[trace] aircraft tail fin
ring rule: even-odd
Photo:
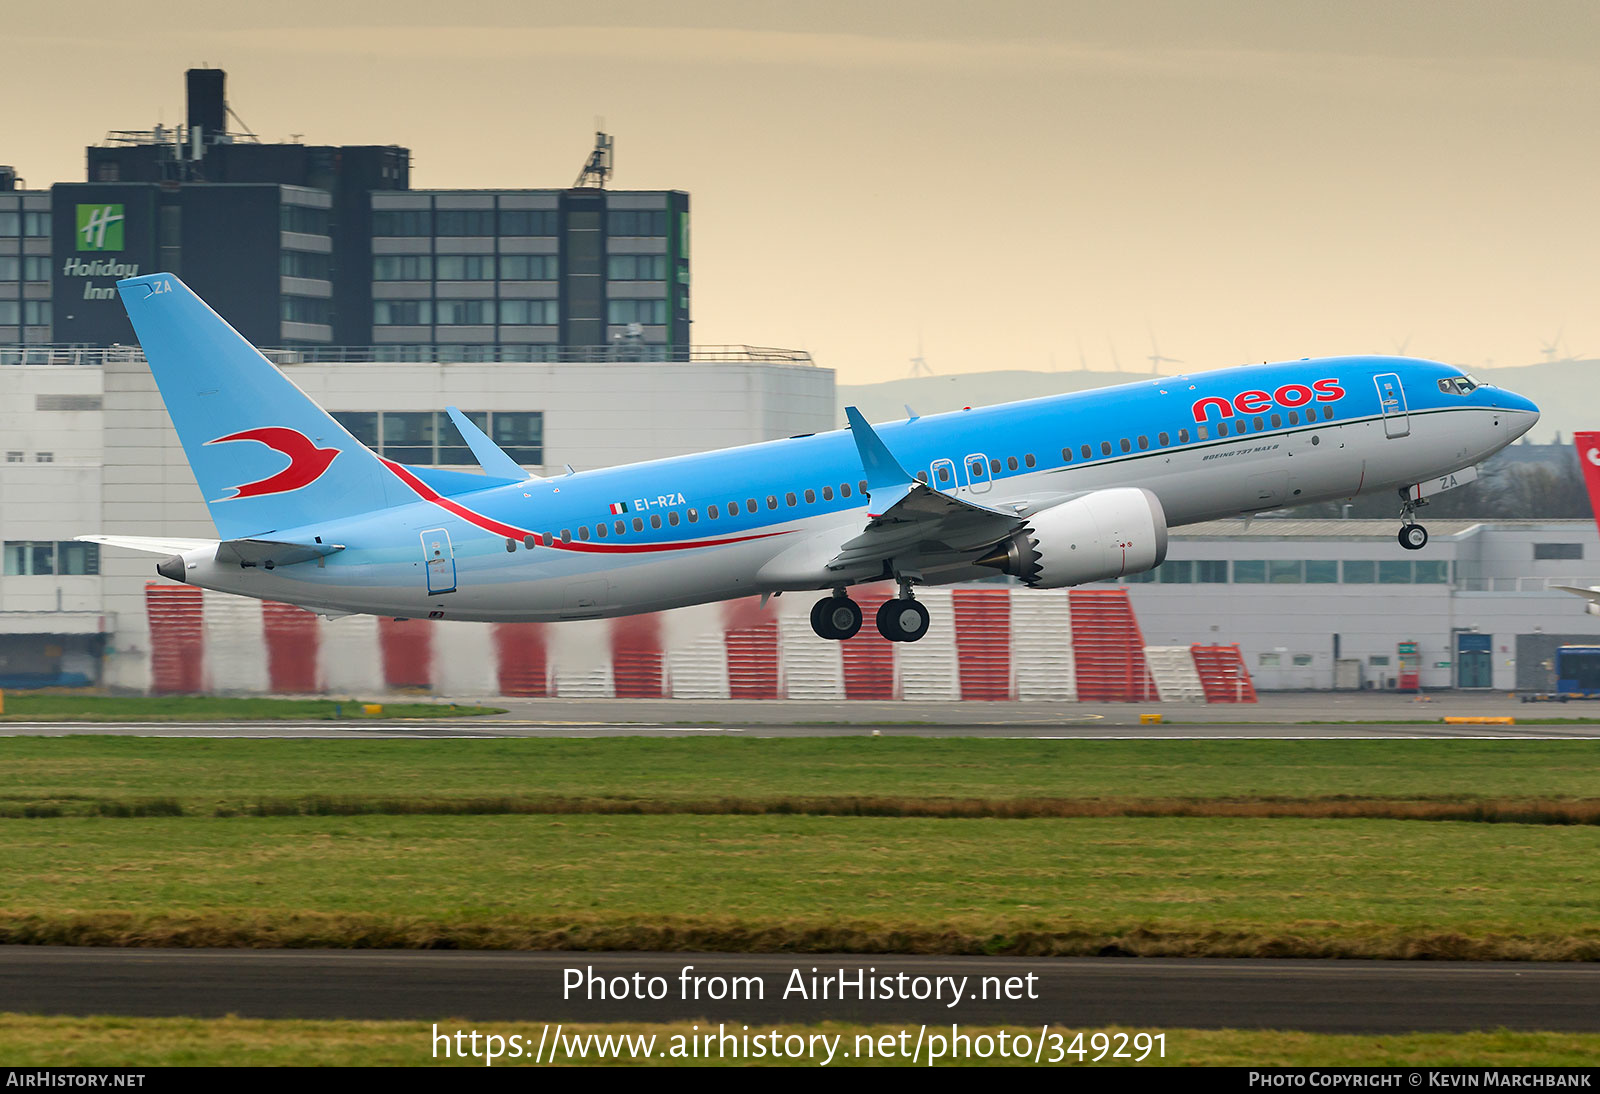
[[[383,508],[413,500],[372,450],[367,449],[173,274],[159,273],[118,281],[117,286],[196,479],[222,539],[241,539]]]
[[[1600,524],[1600,432],[1576,432],[1573,436],[1586,489],[1597,524]]]

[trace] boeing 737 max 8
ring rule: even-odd
[[[364,447],[172,274],[152,274],[118,282],[120,293],[220,536],[208,541],[115,536],[80,538],[167,555],[157,573],[205,588],[297,604],[329,616],[354,613],[482,621],[569,620],[642,613],[757,594],[820,591],[810,619],[819,637],[844,640],[859,631],[863,613],[847,592],[854,584],[893,579],[901,592],[879,611],[875,625],[890,639],[913,642],[927,633],[928,613],[913,595],[917,585],[959,582],[1004,572],[1035,588],[1059,588],[1145,571],[1162,563],[1169,527],[1297,504],[1398,490],[1400,546],[1416,551],[1427,543],[1406,486],[1472,466],[1530,430],[1539,410],[1519,395],[1478,383],[1448,364],[1394,357],[1346,357],[1242,367],[873,425],[848,408],[849,429],[546,479],[529,475],[453,407],[450,413],[485,474],[402,465]]]

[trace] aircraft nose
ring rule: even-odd
[[[1526,397],[1498,388],[1495,393],[1495,405],[1510,413],[1502,423],[1508,428],[1510,439],[1515,439],[1529,432],[1540,419],[1539,407]]]

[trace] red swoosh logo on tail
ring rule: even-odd
[[[260,427],[216,438],[205,443],[209,445],[237,441],[254,441],[289,457],[289,466],[269,477],[235,487],[233,493],[219,500],[234,500],[289,492],[309,485],[322,476],[341,451],[336,448],[319,448],[303,433],[284,427]]]

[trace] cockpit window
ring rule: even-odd
[[[1438,380],[1439,389],[1445,393],[1450,394],[1467,395],[1481,385],[1467,374],[1455,377]]]

